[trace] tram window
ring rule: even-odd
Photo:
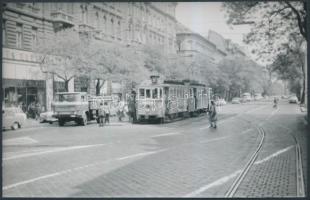
[[[145,90],[143,89],[139,89],[139,97],[140,99],[144,99],[145,97]]]
[[[151,93],[150,89],[146,89],[146,98],[151,98]]]
[[[158,97],[158,93],[157,88],[156,88],[152,90],[152,97],[153,99],[157,99]]]
[[[162,89],[158,89],[160,90],[160,98],[162,98]]]

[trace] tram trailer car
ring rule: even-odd
[[[138,86],[137,91],[137,117],[138,121],[148,120],[153,119],[161,120],[163,123],[167,118],[172,119],[178,117],[191,116],[195,113],[199,113],[206,112],[208,108],[210,100],[208,94],[209,89],[203,84],[198,83],[194,81],[188,80],[159,80],[159,76],[151,76],[151,80],[147,80],[143,82]]]

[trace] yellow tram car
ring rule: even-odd
[[[138,86],[137,91],[137,112],[136,112],[138,121],[148,120],[153,119],[157,119],[162,121],[160,122],[165,122],[165,120],[174,118],[187,116],[191,116],[195,113],[199,113],[206,112],[210,103],[210,89],[203,84],[201,84],[195,81],[187,80],[163,80],[159,79],[159,76],[151,76],[151,79],[143,82]]]

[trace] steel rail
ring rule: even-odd
[[[262,137],[260,142],[257,148],[253,154],[252,155],[250,159],[245,166],[242,171],[239,175],[235,180],[232,185],[227,192],[226,191],[225,197],[233,197],[241,183],[244,179],[250,169],[254,163],[263,144],[265,136],[265,132],[263,128],[259,127],[256,127],[256,128],[261,135]]]
[[[281,127],[287,130],[288,132],[293,138],[296,144],[295,146],[296,162],[296,187],[297,197],[306,197],[306,193],[304,180],[302,164],[302,160],[301,151],[299,143],[297,139],[293,133],[293,131],[285,126],[282,125],[278,127]]]
[[[297,177],[297,197],[304,197],[306,196],[305,191],[304,181],[302,165],[302,161],[300,147],[298,142],[297,141],[296,148],[296,161]]]

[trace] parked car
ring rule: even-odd
[[[288,96],[286,95],[282,95],[281,98],[284,99],[288,99]]]
[[[18,107],[7,107],[9,108],[4,108],[2,112],[3,116],[3,120],[2,129],[7,129],[12,128],[10,129],[15,130],[22,127],[23,124],[25,123],[26,119],[27,118],[25,113]]]
[[[252,98],[250,93],[244,93],[243,92],[241,101],[244,102],[249,102],[253,99]]]
[[[291,96],[289,99],[289,103],[298,103],[298,98],[295,96]]]
[[[40,113],[40,116],[39,120],[40,118],[40,123],[48,123],[52,124],[54,122],[59,120],[53,117],[54,112],[49,111],[51,112],[46,112]]]
[[[240,98],[236,97],[235,96],[232,100],[232,104],[240,104],[241,103]]]
[[[261,94],[260,93],[256,93],[254,96],[254,100],[257,101],[262,99],[263,98]]]

